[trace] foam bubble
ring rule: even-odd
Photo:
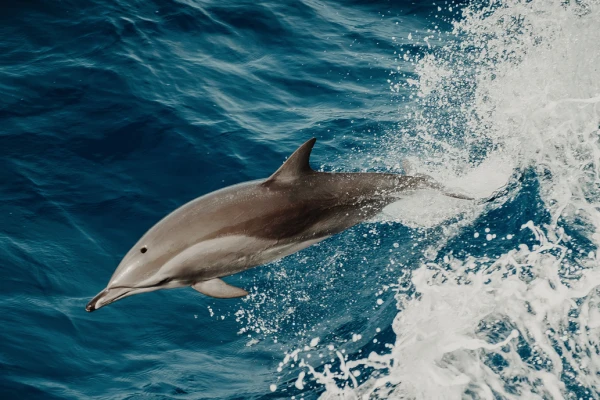
[[[533,0],[529,1],[510,0],[466,7],[461,20],[453,24],[457,40],[420,58],[415,68],[420,78],[406,84],[417,96],[417,107],[407,119],[416,134],[411,138],[401,134],[389,136],[405,148],[407,140],[419,157],[412,166],[447,185],[484,198],[506,185],[509,189],[496,206],[518,195],[524,175],[536,187],[539,204],[534,221],[521,221],[521,230],[505,236],[509,240],[526,235],[528,242],[502,242],[510,248],[491,258],[476,251],[442,260],[424,255],[424,262],[410,277],[413,293],[398,292],[398,313],[392,325],[396,338],[388,354],[373,353],[350,362],[339,356],[339,372],[329,368],[319,372],[307,364],[304,368],[326,389],[321,398],[502,399],[586,398],[599,399],[600,369],[600,267],[593,256],[600,242],[600,41],[600,1]],[[434,254],[463,227],[475,222],[489,207],[423,192],[400,201],[385,209],[387,216],[410,226],[429,228],[445,224],[445,236],[435,245]],[[380,371],[358,385],[353,371],[364,371],[366,367]],[[388,143],[390,164],[398,164],[401,152]],[[495,238],[491,230],[486,232],[487,241]],[[468,234],[476,240],[480,233]]]

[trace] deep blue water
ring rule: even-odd
[[[329,246],[345,247],[348,238],[335,239],[305,252],[312,260],[304,266],[292,257],[289,281],[270,284],[267,271],[282,269],[281,263],[232,278],[242,285],[262,281],[266,293],[281,289],[289,292],[288,304],[272,301],[257,311],[240,300],[216,301],[188,289],[135,296],[91,315],[83,311],[87,301],[104,287],[120,259],[148,228],[183,202],[230,184],[267,176],[303,141],[314,135],[319,139],[311,162],[330,170],[355,147],[369,148],[373,135],[396,122],[396,108],[386,82],[398,49],[422,51],[405,39],[406,32],[427,27],[435,7],[429,2],[365,2],[123,1],[51,2],[34,1],[3,4],[0,19],[0,172],[1,176],[0,253],[3,274],[0,283],[0,392],[2,398],[286,398],[285,384],[273,395],[269,389],[284,351],[300,340],[293,320],[337,338],[353,330],[373,332],[362,325],[371,317],[386,328],[395,314],[393,303],[376,311],[360,298],[378,290],[377,280],[395,279],[383,273],[364,285],[353,276],[343,279],[327,268],[310,264],[333,253]],[[237,332],[248,324],[232,316],[242,305],[263,319],[279,318],[285,307],[296,307],[296,313],[259,344],[247,347],[248,336]],[[327,286],[323,304],[307,304],[294,298],[298,285],[315,297]],[[361,260],[361,249],[347,249],[350,260]],[[362,236],[362,226],[347,235]],[[217,315],[211,318],[206,306],[211,306]],[[385,228],[396,231],[406,229],[398,225]],[[352,275],[367,270],[351,267]],[[330,274],[330,282],[318,272]],[[373,239],[363,245],[368,251]]]
[[[396,54],[424,54],[428,47],[408,38],[408,33],[450,29],[442,17],[458,18],[456,12],[440,11],[434,1],[154,1],[96,1],[16,2],[2,5],[0,15],[0,257],[2,261],[0,285],[0,398],[64,399],[97,398],[117,399],[176,398],[202,399],[315,398],[325,389],[310,380],[302,390],[294,386],[298,369],[277,370],[285,352],[309,343],[313,337],[342,346],[352,359],[384,348],[395,339],[391,324],[398,311],[392,290],[378,293],[384,285],[396,283],[403,267],[415,266],[426,246],[444,233],[441,228],[419,231],[397,223],[361,225],[284,260],[231,277],[228,281],[251,290],[251,298],[224,301],[207,298],[188,288],[136,295],[93,313],[85,313],[85,304],[104,287],[123,256],[145,231],[170,211],[192,199],[225,186],[270,175],[295,148],[314,135],[318,140],[312,156],[312,166],[326,170],[386,170],[385,166],[365,161],[386,147],[381,138],[399,123],[403,107],[413,100],[390,92],[390,71],[401,71],[403,79],[414,77],[414,65]],[[547,221],[537,198],[537,185],[525,185],[519,197],[481,219],[447,245],[457,253],[476,254],[484,239],[464,241],[490,225],[498,232],[516,232],[526,220]],[[515,239],[528,244],[533,237],[525,231]],[[392,251],[397,260],[394,268],[387,261]],[[373,372],[366,368],[359,382]],[[355,342],[350,339],[357,333],[363,337]],[[375,306],[376,295],[385,301]]]

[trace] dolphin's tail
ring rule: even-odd
[[[477,200],[474,198],[469,196],[446,190],[442,190],[442,192],[445,196],[453,198],[461,199],[466,200]]]
[[[465,194],[460,193],[454,190],[450,190],[430,176],[425,174],[414,174],[411,176],[417,177],[423,179],[427,187],[438,190],[446,196],[448,197],[466,200],[476,200],[476,199]]]
[[[477,200],[478,204],[484,204],[492,202],[507,195],[521,185],[524,179],[523,171],[519,169],[515,170],[513,175],[506,185],[493,192],[490,196],[482,199],[477,199],[472,197],[447,188],[428,175],[420,173],[416,173],[412,164],[407,159],[403,159],[402,166],[406,175],[423,178],[428,187],[439,190],[445,195],[449,197],[466,200]]]
[[[506,185],[493,192],[490,196],[479,201],[480,204],[489,203],[508,195],[509,193],[513,192],[520,186],[521,186],[525,179],[524,172],[521,170],[517,169],[511,178]]]
[[[507,195],[521,185],[524,179],[522,171],[517,170],[507,184],[495,191],[488,197],[481,199],[477,199],[461,193],[448,189],[444,186],[425,174],[417,174],[414,176],[419,176],[424,178],[432,188],[440,190],[446,196],[459,199],[470,200],[477,200],[477,204],[483,204],[490,203]]]

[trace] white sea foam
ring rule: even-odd
[[[539,186],[539,211],[549,216],[538,221],[522,221],[521,231],[532,234],[536,245],[515,244],[512,249],[492,259],[479,253],[441,260],[426,257],[410,278],[414,291],[397,293],[399,312],[392,325],[396,338],[388,354],[371,354],[360,360],[348,361],[338,353],[340,366],[336,373],[330,367],[317,371],[297,354],[307,374],[326,388],[321,398],[474,399],[554,399],[571,398],[600,399],[600,271],[596,250],[600,242],[600,1],[508,0],[466,8],[462,19],[453,26],[458,41],[419,60],[416,67],[420,80],[411,82],[418,93],[418,110],[411,115],[416,133],[413,147],[421,152],[421,171],[457,188],[486,196],[516,173],[529,170]],[[458,201],[412,199],[387,212],[407,224],[429,227],[462,213],[464,218],[452,224],[459,227],[474,221],[487,208]],[[353,372],[367,366],[379,371],[359,385]],[[436,217],[426,217],[432,209],[441,210]],[[480,232],[493,241],[494,232]],[[443,244],[433,245],[436,254]],[[519,186],[514,187],[511,195],[518,194]],[[459,231],[448,229],[448,236]]]

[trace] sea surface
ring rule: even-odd
[[[0,9],[0,399],[534,399],[600,399],[600,9],[599,0],[377,1],[88,0],[38,1],[4,1]],[[134,295],[91,314],[84,311],[86,303],[105,286],[121,258],[154,223],[185,202],[228,185],[269,176],[302,142],[316,136],[311,166],[324,171],[423,173],[479,201],[451,199],[433,191],[413,193],[388,207],[381,216],[291,256],[226,279],[251,293],[244,299],[216,300],[186,288]]]

